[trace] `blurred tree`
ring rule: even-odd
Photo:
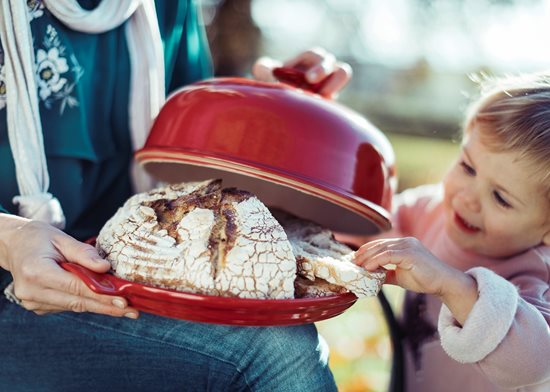
[[[210,6],[210,12],[214,14],[207,26],[207,32],[212,52],[216,76],[242,76],[250,73],[253,61],[259,56],[261,41],[261,32],[254,22],[251,13],[251,6],[252,0],[221,0]]]

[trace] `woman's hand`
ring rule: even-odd
[[[54,227],[47,224],[2,214],[1,223],[4,227],[0,232],[0,265],[12,273],[14,284],[14,292],[24,308],[40,315],[61,311],[90,312],[119,317],[124,316],[137,319],[139,313],[134,309],[128,307],[125,298],[98,294],[89,289],[78,277],[59,267],[58,262],[65,261],[76,263],[96,272],[103,273],[109,271],[110,263],[100,257],[93,246],[78,241]]]
[[[405,289],[420,293],[432,294],[438,296],[449,308],[458,322],[463,324],[476,301],[478,296],[476,280],[463,272],[449,266],[440,260],[424,247],[420,241],[413,237],[378,239],[362,245],[355,253],[355,263],[372,272],[381,267],[395,266],[395,269],[387,269],[386,283],[398,285]]]
[[[321,48],[314,48],[304,52],[293,58],[283,63],[267,57],[263,57],[257,60],[253,67],[252,72],[256,79],[264,81],[276,81],[272,73],[274,68],[282,66],[292,68],[299,68],[305,71],[306,78],[309,83],[315,84],[331,76],[318,93],[329,98],[334,98],[341,89],[348,83],[352,76],[352,70],[349,64],[337,60],[334,55]]]

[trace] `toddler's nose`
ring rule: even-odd
[[[475,192],[475,191],[468,189],[462,191],[459,195],[459,197],[461,201],[467,209],[473,212],[480,212],[481,208],[481,204],[480,203],[479,198]]]

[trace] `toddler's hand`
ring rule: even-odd
[[[450,267],[443,263],[422,245],[420,241],[412,237],[373,240],[361,246],[355,253],[355,263],[372,272],[380,267],[386,267],[390,265],[395,265],[396,269],[388,269],[386,283],[398,285],[408,290],[423,293],[440,295],[450,271]]]

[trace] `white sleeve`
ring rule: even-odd
[[[444,304],[439,315],[438,329],[443,349],[452,358],[461,363],[475,363],[491,382],[504,388],[513,388],[550,382],[550,327],[539,309],[521,297],[517,287],[506,279],[485,268],[477,267],[466,272],[477,280],[479,296],[462,328]]]
[[[439,317],[438,328],[443,348],[450,357],[461,363],[474,363],[480,361],[493,351],[504,338],[510,328],[516,312],[519,295],[514,285],[486,268],[477,267],[466,272],[477,280],[479,296],[466,321],[462,327],[458,324],[448,307],[443,304]]]

